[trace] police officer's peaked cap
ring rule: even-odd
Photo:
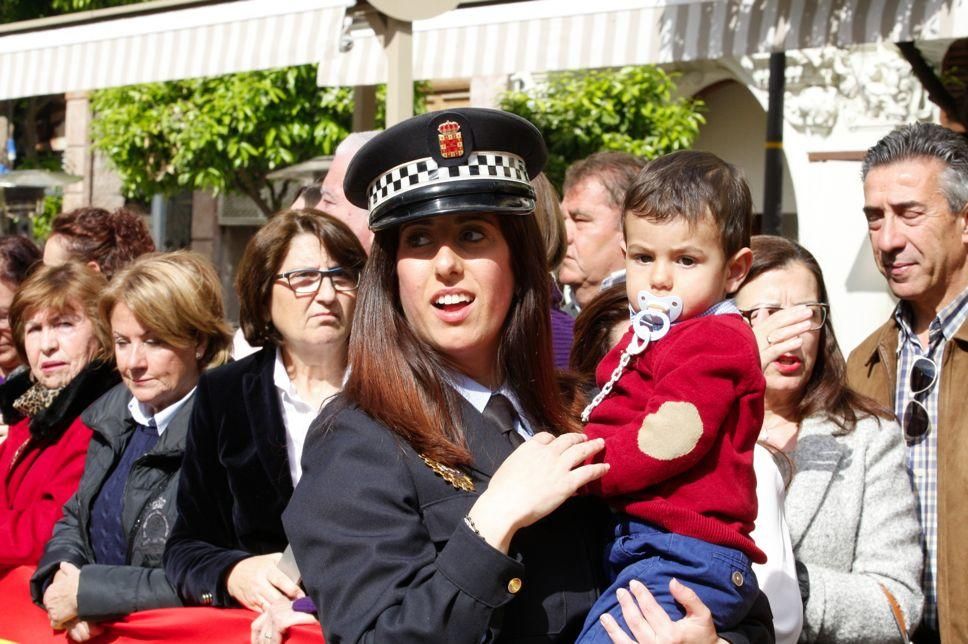
[[[529,121],[509,113],[493,109],[461,108],[425,114],[408,119],[384,131],[365,144],[352,159],[344,179],[344,192],[351,203],[369,210],[369,227],[376,231],[428,216],[466,212],[505,214],[529,214],[535,209],[535,196],[529,180],[543,169],[548,154],[541,133]]]

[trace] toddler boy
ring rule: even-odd
[[[746,183],[734,167],[709,153],[682,151],[649,162],[627,193],[623,216],[627,294],[634,313],[632,328],[598,366],[597,379],[602,390],[583,415],[589,439],[603,437],[607,446],[594,460],[610,463],[609,473],[589,486],[591,492],[606,498],[616,512],[615,541],[609,546],[608,562],[614,582],[593,607],[578,642],[611,642],[598,620],[607,611],[627,631],[615,593],[634,579],[644,583],[673,620],[684,615],[668,591],[673,577],[694,590],[711,611],[718,631],[740,623],[759,593],[750,562],[764,563],[765,556],[749,537],[757,512],[752,454],[763,419],[764,382],[755,337],[728,296],[739,287],[750,267],[751,197]]]

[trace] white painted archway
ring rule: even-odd
[[[732,80],[724,80],[708,86],[695,95],[706,103],[706,122],[692,148],[710,152],[741,168],[751,189],[754,213],[761,213],[764,193],[764,144],[766,129],[766,113],[758,101],[743,84]],[[798,233],[796,199],[788,164],[784,162],[782,197],[783,235],[796,239]]]

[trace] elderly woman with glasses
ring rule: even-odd
[[[829,320],[828,300],[821,269],[812,255],[794,242],[779,237],[757,236],[752,240],[753,265],[735,300],[751,324],[759,345],[766,382],[765,417],[760,439],[784,462],[792,463],[792,476],[784,504],[803,602],[803,640],[840,642],[892,642],[900,639],[902,631],[919,622],[922,602],[921,585],[922,558],[913,492],[905,468],[905,452],[901,431],[886,412],[846,386],[846,365]],[[772,606],[777,619],[790,607]]]
[[[347,361],[347,349],[359,274],[365,260],[364,250],[350,229],[337,219],[312,209],[279,212],[251,239],[238,266],[236,285],[240,300],[240,320],[244,336],[251,345],[263,347],[257,353],[203,375],[199,381],[177,497],[178,516],[165,552],[164,565],[169,579],[187,605],[241,606],[260,612],[274,602],[302,595],[297,585],[277,565],[288,542],[281,518],[301,474],[300,458],[309,426],[323,406],[342,388]]]

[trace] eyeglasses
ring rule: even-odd
[[[297,294],[313,294],[317,293],[324,277],[328,279],[333,289],[338,292],[351,292],[357,289],[359,277],[357,273],[351,273],[341,266],[325,270],[315,269],[297,269],[276,275],[275,279],[285,279],[292,291]]]
[[[795,306],[806,306],[812,313],[810,320],[811,324],[809,331],[817,330],[823,327],[827,318],[828,305],[823,303],[805,303]],[[794,307],[767,306],[763,306],[754,308],[740,311],[741,315],[752,325],[754,319],[759,311],[765,311],[768,317],[779,311]]]
[[[916,442],[924,438],[930,430],[930,417],[924,402],[938,378],[938,371],[936,363],[927,357],[921,356],[913,364],[910,374],[909,384],[913,397],[906,407],[904,414],[904,432],[905,438],[908,443]]]

